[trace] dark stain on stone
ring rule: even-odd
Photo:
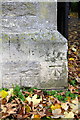
[[[20,43],[18,35],[17,36],[17,49],[19,52],[20,48]]]
[[[58,58],[61,54],[61,52],[58,52],[57,57]]]

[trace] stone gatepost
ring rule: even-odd
[[[1,73],[2,71],[2,83],[1,83],[3,87],[12,87],[12,84],[17,84],[23,86],[32,87],[43,88],[47,89],[62,88],[66,87],[68,82],[67,77],[68,70],[67,69],[67,48],[68,50],[67,41],[57,30],[57,2],[53,0],[46,2],[32,2],[28,0],[28,2],[22,1],[24,2],[22,2],[6,0],[3,2],[1,2],[2,6],[2,33],[1,31],[2,39],[2,63],[0,63],[2,66]]]

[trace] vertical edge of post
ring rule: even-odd
[[[2,18],[1,20],[2,12],[2,2],[0,0],[0,88],[2,88],[2,26],[1,28],[2,24]]]

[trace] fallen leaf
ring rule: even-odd
[[[72,104],[71,102],[70,107],[73,109],[70,111],[75,112],[78,110],[78,104]]]
[[[0,111],[6,113],[7,109],[4,105],[1,105],[1,109],[3,110]]]
[[[65,110],[69,110],[67,109],[69,108],[68,103],[61,103],[61,107]]]
[[[0,97],[5,98],[6,98],[6,97],[8,94],[9,93],[4,90],[3,90],[1,91],[0,92]]]
[[[79,103],[77,96],[75,99],[71,101],[73,103],[70,103],[70,107],[71,107],[73,112],[75,112],[79,110],[80,108],[80,101]]]
[[[69,88],[68,89],[72,92],[70,93],[74,93],[74,92],[76,88],[73,86],[69,84]]]
[[[61,109],[54,109],[56,110],[52,110],[53,118],[61,118],[59,117],[63,118],[64,117],[61,112],[62,112]]]
[[[2,113],[2,116],[0,116],[1,120],[4,119],[10,115],[7,113]]]
[[[42,112],[38,112],[38,113],[40,116],[41,117],[47,116],[46,115],[43,110]]]
[[[37,114],[33,116],[35,117],[33,118],[41,118],[39,114]]]
[[[72,49],[75,53],[76,52],[76,48],[72,47]]]
[[[71,101],[71,97],[67,97],[67,101],[70,102]]]
[[[69,112],[68,114],[68,112],[64,112],[64,116],[65,114],[64,118],[74,118],[74,113],[73,112]]]
[[[29,95],[26,99],[29,103],[33,102],[33,106],[34,105],[41,103],[39,102],[42,101],[42,97],[39,98],[41,99],[37,99],[37,94],[33,95],[35,96],[29,97]]]
[[[22,114],[17,114],[17,116],[15,116],[19,119],[22,119]]]
[[[78,103],[78,98],[76,97],[75,99],[71,101],[73,103],[77,105]]]
[[[54,110],[57,109],[62,107],[58,104],[53,105],[51,106],[51,110]]]
[[[73,58],[69,58],[70,61],[75,59]]]
[[[43,91],[34,89],[34,93],[41,96],[43,95]]]
[[[13,88],[12,88],[10,89],[9,89],[8,93],[7,91],[8,95],[12,95],[13,93]]]
[[[30,115],[30,113],[28,113],[24,115],[23,114],[22,119],[28,118]]]
[[[60,118],[64,118],[64,115],[54,115],[56,116],[51,116],[51,118]],[[54,119],[52,119],[52,120],[53,120]]]
[[[11,114],[15,114],[17,109],[15,108],[11,108],[13,109],[10,109],[6,112],[10,115]]]
[[[61,114],[61,109],[54,109],[56,110],[52,110],[52,114],[54,115],[58,115]]]
[[[2,105],[4,105],[8,102],[7,101],[4,97],[1,101]]]
[[[30,112],[31,110],[30,106],[28,105],[25,106],[26,112]]]

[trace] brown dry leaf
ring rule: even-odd
[[[27,94],[30,95],[30,92],[26,91],[22,91],[23,94]]]
[[[34,93],[41,96],[43,95],[43,91],[34,89]]]
[[[30,115],[30,113],[28,113],[24,115],[23,116],[22,118],[24,119],[29,117]]]
[[[5,106],[8,108],[6,109],[12,109],[12,107],[16,107],[18,105],[16,104],[7,103]]]
[[[69,84],[69,88],[68,89],[72,92],[70,93],[74,93],[74,92],[76,88],[76,87],[73,86]]]
[[[7,109],[5,106],[6,105],[1,105],[1,112],[6,113]]]
[[[51,109],[48,109],[44,108],[43,110],[46,115],[47,116],[51,116],[52,114]]]
[[[17,110],[18,109],[15,108],[7,110],[7,112],[10,116],[10,114],[15,114]]]
[[[21,119],[22,119],[22,114],[17,114],[16,118]]]
[[[37,114],[37,111],[31,111],[30,114],[35,115]]]
[[[7,101],[5,98],[1,100],[2,105],[5,105]]]
[[[1,120],[4,119],[10,115],[7,113],[2,113],[2,116],[0,118]]]
[[[15,98],[15,100],[19,105],[20,103],[20,102],[19,98]]]
[[[16,102],[17,101],[13,100],[12,99],[11,104],[16,104]]]
[[[65,92],[60,92],[62,93],[58,93],[58,95],[65,95]]]
[[[61,104],[61,102],[56,98],[54,98],[55,103],[54,101],[54,103]]]
[[[25,113],[25,109],[23,105],[21,104],[20,104],[18,112],[20,115],[24,115]]]
[[[21,110],[23,115],[26,113],[25,105],[24,107],[23,105]]]
[[[41,111],[37,113],[41,116],[39,117],[43,117],[47,115],[43,112],[45,111]]]

